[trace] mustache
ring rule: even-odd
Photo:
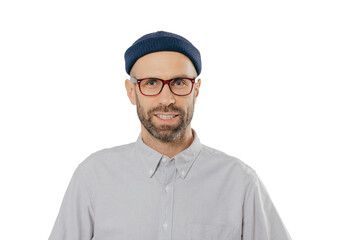
[[[156,112],[172,112],[183,115],[184,111],[183,109],[172,106],[160,106],[155,108],[154,108],[148,111],[149,116],[150,115]]]

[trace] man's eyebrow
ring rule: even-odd
[[[182,75],[178,75],[172,78],[179,78],[183,77],[188,78],[197,78],[195,77],[190,77],[184,74],[180,74]]]

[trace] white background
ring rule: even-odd
[[[202,143],[237,157],[252,167],[263,181],[278,211],[293,239],[359,239],[360,210],[359,206],[360,116],[360,46],[360,9],[357,1],[328,1],[312,0],[290,1],[86,1],[4,1],[0,2],[0,101],[1,110],[0,138],[1,153],[0,183],[1,191],[0,218],[2,239],[47,239],[57,216],[65,190],[77,165],[94,151],[135,141],[140,131],[140,124],[136,114],[136,107],[130,104],[125,92],[124,81],[128,76],[125,71],[124,52],[133,42],[144,34],[160,30],[173,32],[188,38],[201,51],[203,67],[200,77],[202,82],[192,125],[197,132]]]

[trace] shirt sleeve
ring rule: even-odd
[[[243,229],[242,240],[292,240],[280,217],[268,193],[268,192],[260,178],[255,174],[254,182],[251,185],[248,190],[246,199],[244,205],[243,225]]]
[[[79,165],[74,172],[66,191],[51,233],[48,240],[91,240],[93,236],[94,222],[94,214],[91,202],[91,197],[87,182],[82,172],[83,170]]]

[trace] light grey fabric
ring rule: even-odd
[[[171,159],[146,145],[139,134],[137,141],[129,144],[103,149],[92,154],[82,161],[75,170],[67,189],[49,239],[51,240],[201,240],[287,240],[291,238],[277,212],[264,185],[253,169],[237,158],[228,155],[220,151],[201,144],[197,133],[192,129],[194,136],[194,141],[188,148]]]

